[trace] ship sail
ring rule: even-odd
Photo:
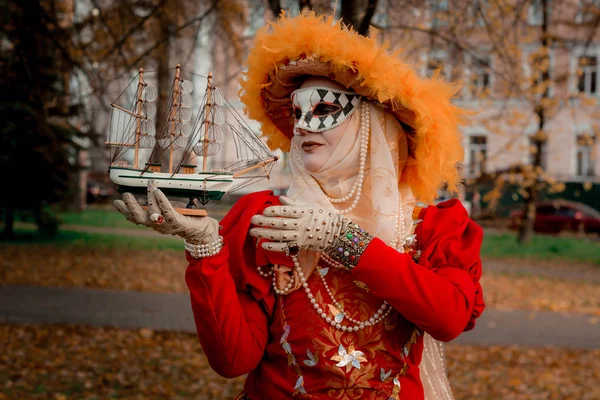
[[[219,155],[229,143],[235,153],[234,159],[222,168],[232,173],[238,180],[237,184],[232,187],[231,191],[238,190],[251,184],[260,179],[268,178],[276,158],[257,134],[242,117],[233,105],[226,101],[220,89],[212,84],[212,75],[207,76],[208,86],[201,107],[202,112],[196,120],[192,134],[182,160],[184,164],[189,162],[191,154],[202,158],[202,171],[208,170],[208,161],[211,157],[217,159]]]
[[[267,179],[277,159],[259,136],[224,97],[222,93],[213,83],[211,73],[206,77],[182,70],[177,65],[169,96],[163,99],[164,110],[157,110],[156,102],[159,93],[151,83],[156,81],[156,76],[142,70],[112,105],[110,128],[106,144],[112,147],[111,156],[110,178],[124,190],[141,190],[146,184],[148,179],[158,179],[158,187],[177,196],[183,194],[203,200],[218,199],[224,194],[232,192],[262,179]],[[206,83],[203,96],[193,96],[194,88],[198,86],[198,81]],[[162,160],[168,159],[168,165],[163,165]]]
[[[225,120],[223,108],[224,102],[224,97],[219,89],[209,86],[207,93],[207,100],[204,106],[204,117],[203,125],[199,131],[200,134],[197,142],[192,149],[195,154],[203,157],[203,169],[206,169],[207,158],[218,154],[222,148],[222,144],[225,140],[225,130],[223,127]],[[212,77],[209,75],[209,83],[210,82]]]
[[[156,107],[155,102],[157,98],[157,91],[154,86],[145,84],[143,77],[143,70],[140,70],[139,81],[136,90],[136,96],[132,96],[128,107],[124,107],[114,103],[112,105],[109,135],[106,144],[116,148],[112,156],[112,161],[121,157],[129,148],[135,148],[134,161],[134,167],[138,168],[139,156],[138,152],[140,148],[153,148],[155,144],[155,124],[153,119],[156,115]]]

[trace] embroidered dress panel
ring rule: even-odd
[[[412,257],[398,252],[376,237],[361,258],[361,262],[351,271],[328,264],[323,260],[304,260],[302,267],[314,300],[320,304],[332,304],[319,272],[328,268],[325,279],[332,294],[345,314],[342,323],[352,320],[363,321],[377,312],[384,298],[393,311],[381,321],[356,331],[340,330],[325,321],[315,310],[300,279],[295,279],[288,295],[275,295],[272,275],[283,278],[296,272],[285,253],[263,251],[258,241],[247,240],[251,217],[262,212],[268,206],[281,204],[270,191],[243,196],[221,222],[224,245],[222,251],[213,256],[198,259],[187,253],[188,266],[186,276],[199,339],[212,368],[222,376],[230,378],[247,374],[245,392],[249,398],[386,399],[398,395],[403,399],[424,400],[419,363],[427,356],[423,351],[425,334],[417,334],[415,324],[438,340],[450,341],[461,331],[472,329],[485,306],[478,280],[481,275],[479,249],[483,233],[469,218],[460,202],[451,200],[423,210],[411,217],[422,219],[415,232],[417,240]],[[349,350],[361,367],[353,366],[348,370],[332,357]],[[286,331],[286,323],[290,328],[285,340],[289,347],[280,342]],[[296,365],[290,365],[287,351],[293,355]],[[271,265],[279,265],[271,276]],[[281,281],[281,289],[286,288],[289,283]],[[418,265],[413,261],[421,251]]]
[[[278,305],[271,325],[265,360],[250,375],[266,376],[271,373],[284,373],[291,390],[287,395],[294,398],[383,399],[398,399],[401,385],[408,385],[413,392],[422,390],[418,382],[418,366],[414,353],[420,352],[422,337],[412,324],[391,308],[387,307],[384,320],[356,331],[343,331],[330,324],[313,309],[312,299],[322,305],[331,304],[331,294],[337,299],[337,304],[343,308],[345,318],[358,321],[367,320],[380,311],[381,301],[355,285],[350,277],[351,272],[340,268],[331,268],[321,259],[315,271],[306,282],[313,298],[309,300],[303,287],[289,293],[277,297]],[[287,371],[281,371],[282,362],[288,366]],[[390,375],[381,374],[382,368]],[[253,388],[246,388],[250,394]]]

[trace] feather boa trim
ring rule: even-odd
[[[289,150],[293,121],[289,96],[308,75],[324,76],[336,81],[364,96],[379,103],[395,114],[400,121],[412,128],[407,132],[409,147],[409,158],[400,180],[408,184],[419,201],[430,203],[437,197],[439,189],[445,185],[448,191],[457,192],[459,181],[458,164],[463,161],[464,153],[459,126],[465,123],[468,112],[452,104],[451,100],[458,89],[457,85],[444,82],[437,74],[430,79],[421,79],[401,57],[401,51],[392,52],[388,42],[380,43],[376,31],[368,37],[360,35],[331,16],[318,16],[313,12],[305,12],[295,17],[287,17],[283,12],[278,20],[262,28],[257,34],[246,63],[246,72],[241,75],[240,99],[244,103],[247,116],[259,122],[270,149]]]

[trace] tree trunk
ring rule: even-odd
[[[534,230],[534,226],[536,214],[536,209],[535,204],[537,200],[538,195],[537,190],[533,189],[533,186],[527,189],[528,197],[525,201],[524,212],[524,217],[520,227],[518,239],[519,243],[524,244],[530,243],[533,236]]]
[[[38,233],[43,237],[48,238],[52,238],[56,236],[58,232],[59,226],[59,220],[40,206],[33,209],[33,214],[36,224],[38,228]]]
[[[274,19],[277,19],[279,16],[282,10],[282,8],[279,0],[268,0],[268,4],[271,11],[273,13]]]
[[[0,233],[0,237],[4,239],[9,239],[9,240],[14,238],[14,212],[15,212],[14,208],[10,207],[6,207],[6,211],[4,223],[5,223],[3,231]]]
[[[355,31],[360,34],[366,36],[368,33],[372,18],[375,13],[378,1],[378,0],[350,0],[341,2],[341,17],[344,23],[352,26]]]
[[[170,91],[172,84],[172,70],[175,66],[170,65],[171,30],[167,17],[162,14],[159,19],[160,26],[161,44],[157,49],[156,58],[158,65],[157,81],[159,94],[156,102],[157,108],[156,123],[157,121],[156,132],[156,142],[152,153],[148,162],[158,163],[162,163],[162,171],[166,171],[168,167],[168,152],[161,148],[158,140],[168,136],[168,123],[167,119],[169,114],[168,110]],[[141,163],[140,167],[145,166]]]
[[[527,196],[524,207],[523,220],[519,232],[518,240],[520,244],[528,244],[531,240],[533,236],[536,216],[536,204],[539,196],[540,184],[539,174],[538,170],[541,166],[542,146],[546,139],[543,132],[546,118],[545,107],[546,101],[550,96],[548,83],[550,79],[549,70],[546,66],[542,71],[541,76],[541,84],[545,85],[541,98],[535,105],[535,111],[538,117],[538,131],[535,137],[534,144],[536,148],[532,166],[534,177],[527,185],[525,189]],[[541,4],[543,13],[541,29],[541,45],[546,50],[549,44],[548,35],[548,20],[549,15],[548,4],[548,0],[542,0]],[[544,52],[540,60],[538,60],[539,65],[545,65],[548,58],[548,52]],[[523,180],[527,182],[527,178]],[[533,68],[534,72],[537,69]],[[536,66],[534,61],[534,67]]]

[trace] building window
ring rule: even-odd
[[[250,11],[248,17],[248,22],[246,27],[244,31],[244,37],[249,38],[253,37],[258,29],[265,25],[265,9],[264,5],[259,1]]]
[[[449,9],[448,0],[440,0],[433,3],[432,10],[432,28],[439,28],[447,26],[448,24]]]
[[[579,0],[579,4],[577,12],[575,19],[576,23],[591,23],[600,17],[600,0]]]
[[[533,0],[530,5],[528,9],[528,23],[533,26],[541,26],[544,18],[543,7],[542,0]],[[548,5],[550,0],[546,0]]]
[[[593,149],[595,142],[593,138],[588,135],[580,135],[577,137],[576,156],[576,175],[582,177],[589,177],[594,176],[593,153]]]
[[[543,141],[541,145],[540,152],[540,167],[545,170],[547,169],[547,141]],[[530,165],[534,165],[537,148],[536,141],[530,137],[529,140],[529,161]]]
[[[485,11],[484,4],[479,0],[475,0],[471,6],[472,17],[472,22],[473,26],[479,27],[483,27],[486,23],[485,18]]]
[[[485,165],[487,158],[487,137],[480,135],[474,135],[469,137],[469,167],[468,171],[470,176],[479,176],[486,171]]]
[[[580,56],[578,59],[578,68],[577,73],[579,78],[578,83],[578,89],[580,93],[584,93],[589,95],[593,95],[597,93],[598,60],[597,56]]]
[[[371,24],[381,31],[383,31],[379,33],[385,33],[385,31],[389,26],[390,10],[390,6],[389,1],[379,1],[377,4],[375,13],[373,16]]]
[[[479,96],[488,92],[491,85],[491,76],[490,67],[491,63],[489,57],[484,57],[476,60],[472,70],[470,79],[471,81],[471,92],[473,96]]]

